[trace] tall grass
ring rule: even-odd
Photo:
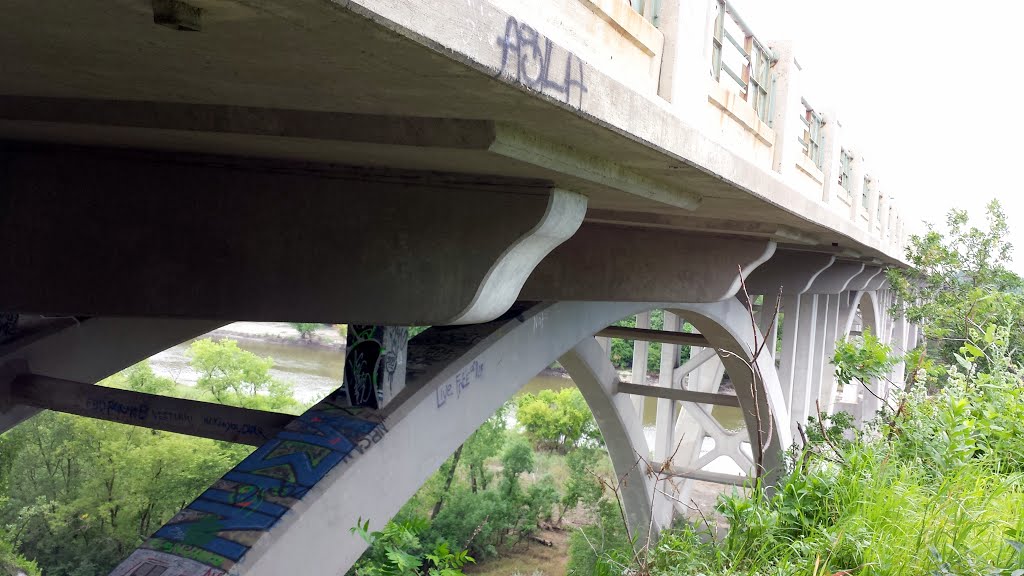
[[[757,485],[720,498],[716,508],[729,522],[728,535],[718,538],[711,526],[691,525],[664,532],[654,548],[651,564],[638,573],[656,576],[693,575],[820,576],[851,575],[918,576],[989,575],[1024,576],[1024,433],[1024,380],[996,341],[988,344],[988,373],[977,373],[968,360],[963,371],[951,366],[943,390],[929,396],[920,391],[906,398],[899,416],[886,415],[852,440],[842,418],[808,426],[824,433],[812,435],[809,444],[791,453],[791,472],[770,492]]]

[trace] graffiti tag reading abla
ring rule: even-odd
[[[557,45],[527,24],[519,22],[512,16],[507,18],[504,36],[498,38],[498,45],[503,52],[499,74],[507,76],[532,89],[562,101],[577,108],[582,107],[582,99],[587,90],[584,78],[585,65],[581,59],[571,52]]]
[[[163,558],[162,563],[172,566],[202,566],[203,571],[182,571],[180,576],[203,576],[203,572],[210,568],[225,574],[247,553],[250,547],[334,468],[359,456],[383,439],[388,430],[382,418],[366,409],[346,407],[324,401],[290,423],[272,439],[257,449],[161,528],[111,574],[119,576],[135,576],[133,565],[137,567],[139,558]]]
[[[471,364],[459,371],[454,378],[445,382],[438,387],[435,392],[438,408],[442,407],[452,398],[458,399],[467,388],[474,382],[483,378],[485,370],[485,362],[478,360],[474,360]]]

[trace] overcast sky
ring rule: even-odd
[[[883,192],[894,195],[910,231],[922,230],[921,221],[941,223],[950,207],[964,208],[980,217],[987,200],[998,198],[1008,214],[1016,256],[1013,268],[1024,273],[1024,202],[1019,191],[1018,172],[1023,166],[1024,111],[1020,62],[1020,24],[1024,19],[1024,1],[964,2],[905,0],[732,0],[738,12],[762,40],[792,40],[811,104],[821,109],[836,108],[844,129],[860,142],[870,174],[880,179]]]

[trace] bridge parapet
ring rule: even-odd
[[[668,109],[679,118],[738,155],[778,177],[805,196],[818,201],[878,239],[890,251],[901,254],[905,238],[903,218],[893,204],[893,191],[883,188],[860,143],[844,130],[840,115],[808,90],[807,74],[800,65],[792,41],[763,41],[728,0],[666,0],[656,7],[651,0],[558,0],[553,2],[492,0],[493,4],[515,16],[531,38],[550,38],[574,55],[643,96],[668,103]]]

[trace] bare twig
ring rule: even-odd
[[[818,424],[824,440],[830,447],[839,459],[845,466],[846,462],[838,448],[833,444],[824,427],[821,410],[820,409],[820,403],[817,399],[815,402]]]

